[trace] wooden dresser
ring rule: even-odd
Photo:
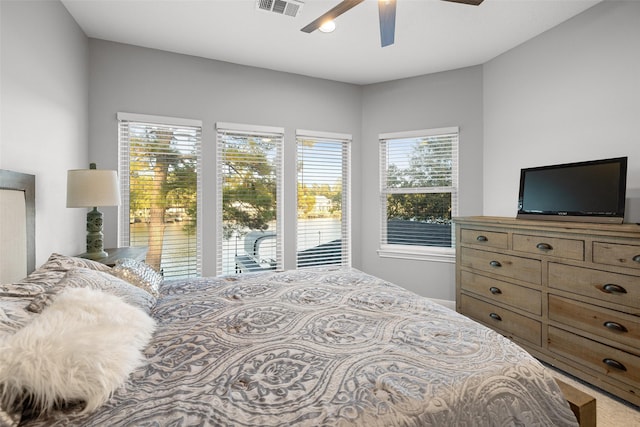
[[[456,217],[456,306],[458,311],[496,330],[519,344],[534,356],[636,405],[640,405],[640,226],[633,224],[597,224],[523,220],[497,217]]]

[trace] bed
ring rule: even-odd
[[[52,254],[48,261],[22,279],[0,285],[0,358],[11,359],[12,340],[26,329],[48,328],[48,316],[65,305],[76,307],[99,294],[101,299],[87,304],[93,310],[105,310],[104,322],[116,322],[118,337],[111,337],[109,328],[86,334],[86,340],[76,345],[77,334],[59,337],[65,347],[75,342],[68,356],[89,363],[102,358],[108,362],[117,348],[136,342],[139,358],[125,370],[119,363],[120,379],[98,399],[71,394],[69,399],[54,399],[42,414],[32,412],[33,390],[27,394],[28,383],[20,383],[21,390],[31,397],[21,400],[21,407],[6,408],[0,424],[32,426],[317,426],[577,426],[575,418],[549,371],[523,349],[491,330],[447,308],[386,281],[351,268],[317,268],[160,282],[141,265],[116,266],[117,272],[92,261]],[[116,279],[136,288],[135,297],[114,293]],[[35,354],[30,347],[7,363],[22,363]],[[0,391],[10,389],[13,373],[0,374]],[[103,381],[103,364],[81,382]],[[149,301],[138,291],[151,283],[156,295]],[[64,328],[53,328],[38,339],[45,342]],[[47,302],[40,312],[26,310],[37,302]],[[119,312],[132,315],[119,323]],[[111,282],[105,288],[91,287],[97,283]],[[72,371],[82,364],[74,362],[66,371]],[[69,383],[78,380],[65,371]],[[77,283],[93,283],[85,288]]]

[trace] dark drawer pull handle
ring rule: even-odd
[[[603,291],[607,293],[617,293],[626,294],[627,292],[625,288],[619,285],[615,284],[605,284],[603,287]]]
[[[607,321],[602,324],[607,328],[615,331],[622,332],[628,332],[628,329],[624,326],[616,322],[608,321]]]
[[[542,250],[549,251],[547,250],[552,250],[553,248],[550,244],[546,243],[538,243],[536,246],[537,249]]]
[[[627,371],[627,369],[622,363],[610,358],[605,358],[604,360],[603,358],[603,363],[613,368],[623,371]]]
[[[489,314],[490,317],[495,320],[500,321],[502,320],[501,316],[496,313],[493,313],[493,312]]]
[[[487,242],[488,240],[488,238],[487,237],[483,235],[479,235],[476,240],[480,242]]]
[[[635,262],[640,263],[640,254],[635,256],[631,259]]]
[[[493,260],[492,262],[491,260],[489,264],[493,267],[500,267],[502,266],[500,262],[498,261]]]
[[[490,287],[489,290],[491,293],[495,295],[500,294],[502,293],[500,289],[496,287]]]

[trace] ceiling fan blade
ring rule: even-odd
[[[343,0],[343,1],[315,20],[300,30],[304,32],[309,33],[314,31],[327,21],[332,20],[359,4],[365,0]]]
[[[383,47],[394,44],[395,34],[396,6],[396,0],[383,0],[378,2],[379,8],[380,33],[381,39],[381,46]]]
[[[479,5],[485,0],[443,0],[446,1],[465,4],[478,6]]]

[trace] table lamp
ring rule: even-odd
[[[116,171],[96,169],[96,163],[90,163],[90,169],[69,170],[67,176],[67,208],[92,207],[93,209],[87,213],[87,241],[87,252],[82,257],[95,260],[109,256],[103,249],[103,214],[96,208],[104,206],[117,206],[120,202],[119,186]]]

